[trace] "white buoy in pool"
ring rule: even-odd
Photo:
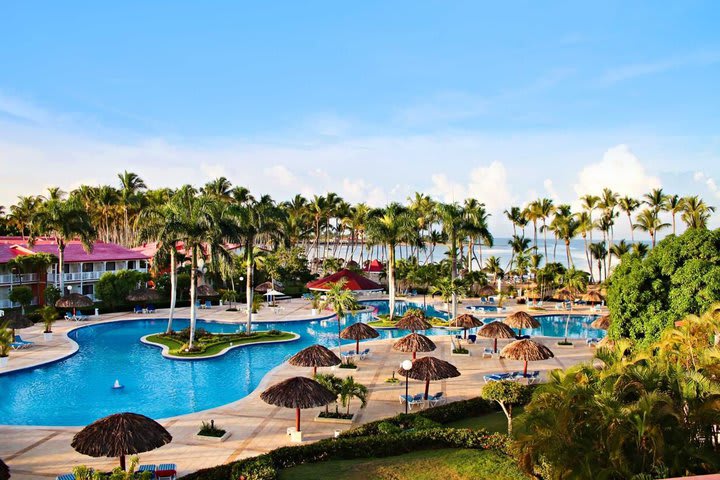
[[[119,380],[117,379],[116,379],[112,388],[115,389],[120,389],[124,388],[124,386],[120,384]]]

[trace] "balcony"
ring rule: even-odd
[[[0,275],[0,285],[7,285],[11,284],[16,285],[23,283],[36,283],[38,279],[38,275],[35,273],[30,273],[28,274],[23,274],[19,275],[13,274],[6,274]]]
[[[4,299],[0,299],[0,309],[5,308],[9,308],[20,307],[20,304],[11,302],[10,300]],[[38,304],[37,297],[34,297],[31,302],[31,305],[36,305]]]
[[[63,282],[65,283],[69,282],[92,281],[97,280],[104,274],[108,272],[116,272],[121,270],[97,270],[99,271],[87,272],[75,272],[65,273],[63,276]],[[59,275],[50,272],[47,276],[47,283],[59,283]],[[135,271],[143,272],[147,272],[147,268],[136,268]]]

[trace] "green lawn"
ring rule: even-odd
[[[390,321],[388,315],[379,315],[377,320],[371,321],[367,324],[373,327],[388,328],[394,328],[398,320],[400,320],[400,317],[395,317],[393,321]],[[447,326],[448,322],[441,318],[437,317],[428,317],[427,320],[435,327],[443,327]]]
[[[236,345],[271,341],[288,340],[294,338],[294,334],[287,332],[283,332],[278,335],[269,335],[263,332],[259,332],[249,337],[244,337],[229,334],[227,341],[219,341],[208,346],[203,352],[187,353],[178,350],[183,346],[183,342],[172,338],[165,337],[160,334],[151,335],[147,339],[148,341],[165,345],[170,349],[169,354],[186,357],[202,357],[214,355],[229,347],[231,343],[235,346]]]
[[[422,451],[391,457],[372,459],[339,460],[303,465],[282,471],[279,480],[306,480],[329,479],[358,480],[476,480],[523,480],[528,478],[519,469],[514,460],[497,452],[466,449],[442,449]]]
[[[445,424],[444,427],[477,429],[482,428],[490,432],[507,433],[507,418],[502,411],[479,416],[466,418]],[[521,422],[518,419],[523,411],[523,406],[513,408],[513,418],[514,434],[520,429]]]

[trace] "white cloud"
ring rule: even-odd
[[[704,184],[709,190],[716,198],[720,198],[720,190],[715,179],[700,171],[696,171],[693,178],[696,182]]]
[[[552,180],[548,178],[543,183],[545,189],[549,197],[557,204],[561,203],[560,197],[557,192],[553,184]]]
[[[644,166],[628,146],[623,144],[608,149],[600,162],[589,164],[580,170],[577,181],[573,187],[577,198],[587,194],[600,194],[605,187],[609,187],[614,191],[622,195],[627,195],[638,197],[654,188],[661,187],[661,181],[658,177],[647,172]]]
[[[603,73],[599,80],[599,84],[605,86],[611,85],[619,82],[643,76],[661,73],[678,68],[711,65],[720,61],[720,51],[702,51],[685,55],[672,57],[652,62],[639,63],[612,68]]]

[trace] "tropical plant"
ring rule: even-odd
[[[16,286],[10,290],[8,295],[8,299],[12,302],[20,304],[22,313],[24,316],[26,307],[32,303],[34,295],[32,290],[29,286]]]
[[[659,211],[652,208],[646,208],[637,215],[635,227],[636,228],[648,233],[651,238],[652,247],[655,248],[657,237],[657,232],[664,228],[670,227],[670,224],[663,222],[659,217]]]
[[[319,373],[314,376],[314,380],[336,395],[336,397],[340,396],[343,380],[333,374],[327,374]],[[328,414],[329,412],[329,405],[325,405],[325,413]]]
[[[512,380],[501,380],[503,381],[490,382],[484,385],[481,391],[481,397],[485,399],[497,402],[506,416],[508,424],[508,435],[513,435],[513,406],[524,404],[526,403],[530,395],[529,387]]]
[[[57,320],[58,316],[58,311],[52,305],[47,305],[38,310],[42,319],[44,327],[44,333],[51,333],[53,323]]]
[[[325,293],[325,299],[320,308],[331,307],[335,313],[337,318],[338,340],[338,351],[341,347],[341,339],[340,335],[341,329],[341,325],[347,313],[352,311],[355,307],[357,302],[351,290],[343,288],[347,280],[341,279],[340,281],[329,284],[329,288]]]
[[[14,341],[12,330],[10,325],[10,321],[5,321],[0,327],[0,357],[8,357],[11,349],[11,345]]]
[[[341,403],[346,409],[346,415],[350,415],[350,404],[353,398],[358,398],[361,402],[361,408],[364,408],[367,402],[368,390],[366,386],[356,382],[352,376],[348,376],[341,382],[340,395]]]

